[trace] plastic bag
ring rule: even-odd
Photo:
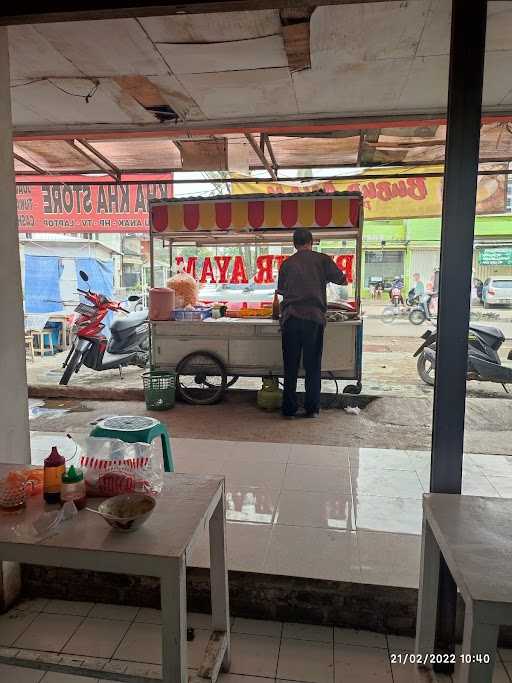
[[[78,464],[84,473],[87,496],[92,497],[111,497],[117,495],[136,492],[157,495],[161,492],[163,485],[163,468],[161,456],[157,453],[152,444],[140,443],[127,443],[116,439],[89,437],[78,439],[81,449]]]
[[[182,306],[190,305],[195,306],[198,299],[199,289],[198,284],[194,278],[190,274],[183,272],[175,274],[168,280],[167,285],[168,288],[174,290],[176,295],[176,305],[178,308],[180,298],[182,298],[183,302]]]

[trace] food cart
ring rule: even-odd
[[[169,263],[187,266],[189,272],[194,273],[196,259],[188,264],[176,254],[179,248],[204,247],[230,248],[254,245],[266,252],[257,259],[258,270],[251,280],[276,289],[277,270],[284,259],[283,248],[291,248],[293,231],[297,226],[311,229],[316,244],[339,245],[338,251],[351,250],[350,254],[337,253],[333,255],[338,265],[344,266],[352,289],[352,313],[333,316],[337,320],[326,324],[322,370],[323,379],[355,381],[343,388],[345,393],[360,393],[362,374],[362,323],[360,305],[361,244],[363,217],[362,197],[360,193],[339,192],[330,194],[316,193],[203,197],[180,199],[152,200],[150,206],[150,239],[151,283],[154,287],[155,241],[160,240],[159,248],[169,249]],[[151,366],[153,370],[174,370],[177,374],[177,384],[183,398],[192,403],[212,403],[221,399],[225,391],[240,377],[283,377],[281,337],[279,322],[269,317],[222,317],[218,319],[151,321]],[[219,272],[213,273],[212,258],[204,259],[200,281],[229,287],[245,283],[248,279],[242,257],[214,256]],[[276,244],[281,253],[274,255],[268,252]],[[215,296],[222,302],[222,289]],[[228,259],[233,261],[229,270]]]

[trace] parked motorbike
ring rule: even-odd
[[[483,325],[470,324],[468,334],[468,355],[467,380],[475,380],[502,384],[503,388],[508,392],[506,385],[512,383],[512,368],[502,365],[498,352],[505,339],[503,332],[497,328]],[[427,330],[422,336],[424,342],[413,355],[418,358],[417,363],[418,374],[425,383],[433,386],[435,382],[437,330]],[[512,360],[512,350],[508,355],[508,360]]]
[[[430,321],[432,320],[431,311],[431,302],[434,295],[433,293],[427,293],[414,297],[410,304],[411,308],[409,315],[409,320],[413,325],[422,325],[426,320]],[[408,295],[408,303],[410,298]]]
[[[79,316],[74,325],[72,346],[63,365],[64,372],[60,381],[60,385],[67,385],[73,374],[78,372],[83,365],[89,368],[100,371],[124,367],[130,365],[146,367],[149,359],[149,327],[147,310],[131,312],[122,307],[121,302],[112,301],[103,295],[77,288],[77,291],[85,297],[89,303],[80,303],[75,310]],[[109,341],[101,331],[106,327],[102,322],[109,311],[124,312],[127,316],[115,320],[110,327],[111,336]],[[86,283],[89,278],[84,271],[80,271],[80,276]],[[137,301],[141,298],[134,295],[127,299],[131,302]]]

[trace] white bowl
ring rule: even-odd
[[[107,499],[100,504],[98,508],[98,512],[109,525],[117,531],[126,532],[130,532],[140,528],[152,513],[156,504],[156,499],[146,494],[136,493],[120,495]]]

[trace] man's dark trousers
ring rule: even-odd
[[[292,416],[297,412],[296,384],[302,354],[305,373],[305,401],[304,408],[306,413],[314,413],[319,412],[321,387],[321,362],[322,358],[324,326],[314,321],[290,317],[285,321],[282,332],[282,340],[284,371],[284,386],[282,410],[283,415]]]

